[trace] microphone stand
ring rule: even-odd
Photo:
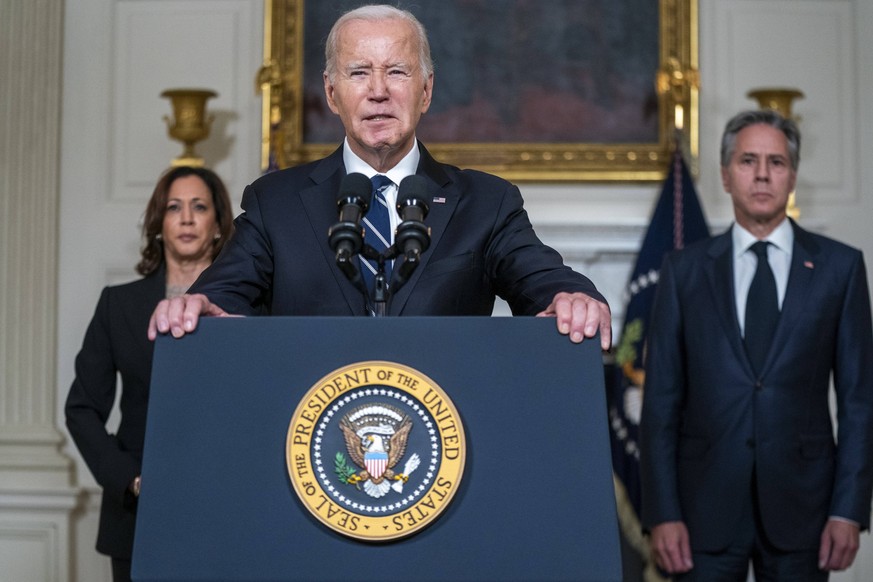
[[[373,311],[376,317],[386,316],[388,302],[392,292],[398,291],[409,279],[420,263],[421,253],[427,250],[430,243],[430,232],[428,227],[418,220],[406,220],[399,225],[396,232],[394,244],[383,253],[379,252],[370,245],[362,242],[362,228],[357,224],[340,222],[332,228],[330,234],[332,248],[336,248],[336,243],[340,240],[353,240],[351,252],[337,252],[336,263],[340,270],[353,285],[360,290],[368,301],[372,299]],[[371,298],[353,258],[358,252],[363,258],[376,262],[377,268],[374,277],[374,292]],[[401,255],[405,258],[394,270],[392,279],[393,287],[390,287],[385,272],[385,262]]]
[[[365,258],[377,262],[377,268],[374,277],[374,291],[372,299],[374,316],[378,317],[382,317],[386,315],[388,301],[390,294],[389,286],[385,272],[385,261],[394,258],[393,246],[387,249],[385,253],[380,253],[368,244],[364,244],[360,254]],[[368,290],[365,289],[365,298],[370,299]]]

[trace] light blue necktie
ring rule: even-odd
[[[389,213],[390,209],[383,192],[394,183],[385,175],[376,175],[371,178],[373,185],[373,199],[369,210],[363,220],[365,231],[365,242],[380,253],[384,253],[391,245],[391,233]],[[374,292],[374,281],[378,263],[361,257],[363,277],[371,296]],[[392,261],[386,261],[385,266],[386,281],[390,280]]]

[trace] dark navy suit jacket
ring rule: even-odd
[[[744,348],[735,307],[731,236],[729,232],[669,255],[662,268],[651,318],[641,431],[642,493],[642,518],[645,529],[665,521],[682,520],[688,525],[692,551],[720,551],[730,542],[754,483],[766,537],[781,550],[818,549],[822,529],[829,515],[843,517],[869,528],[873,479],[873,337],[867,279],[861,252],[793,225],[795,239],[787,289],[775,338],[761,374],[754,374]],[[834,436],[828,399],[831,374],[836,395],[838,433]]]
[[[515,314],[533,315],[546,308],[558,291],[580,291],[604,302],[590,280],[565,266],[560,255],[537,238],[525,213],[519,189],[503,179],[480,172],[440,164],[419,144],[421,157],[417,173],[427,179],[429,211],[424,223],[431,228],[431,244],[410,280],[390,299],[388,315],[490,315],[496,295],[506,299]],[[364,296],[338,269],[328,242],[328,230],[338,219],[336,195],[345,172],[341,147],[326,159],[262,176],[245,190],[242,205],[244,212],[235,220],[236,232],[213,264],[206,269],[190,291],[207,295],[211,301],[233,314],[312,315],[364,315],[367,311]]]
[[[76,376],[67,398],[65,408],[66,421],[70,434],[96,480],[103,488],[97,549],[116,558],[131,559],[137,502],[127,488],[136,476],[140,475],[152,361],[153,343],[147,339],[148,322],[154,308],[165,295],[165,271],[162,267],[144,279],[123,285],[108,287],[103,290],[75,363]],[[105,426],[116,396],[117,378],[120,373],[122,384],[120,399],[121,421],[116,434],[109,434]]]

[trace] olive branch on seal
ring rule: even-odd
[[[360,489],[357,483],[352,479],[356,473],[355,469],[349,465],[345,457],[341,452],[337,452],[335,458],[335,472],[342,482],[349,484],[355,484],[356,489]]]

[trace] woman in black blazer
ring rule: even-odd
[[[150,379],[153,345],[147,338],[148,320],[155,306],[162,299],[182,294],[217,255],[233,231],[231,203],[225,185],[214,172],[204,168],[178,167],[165,172],[157,183],[146,210],[143,229],[145,242],[136,271],[145,277],[130,283],[104,288],[75,363],[76,376],[66,400],[65,411],[68,430],[92,473],[103,490],[96,550],[111,557],[114,582],[130,580],[130,570]],[[106,423],[116,397],[117,377],[121,375],[120,403],[121,419],[116,435],[108,433]]]

